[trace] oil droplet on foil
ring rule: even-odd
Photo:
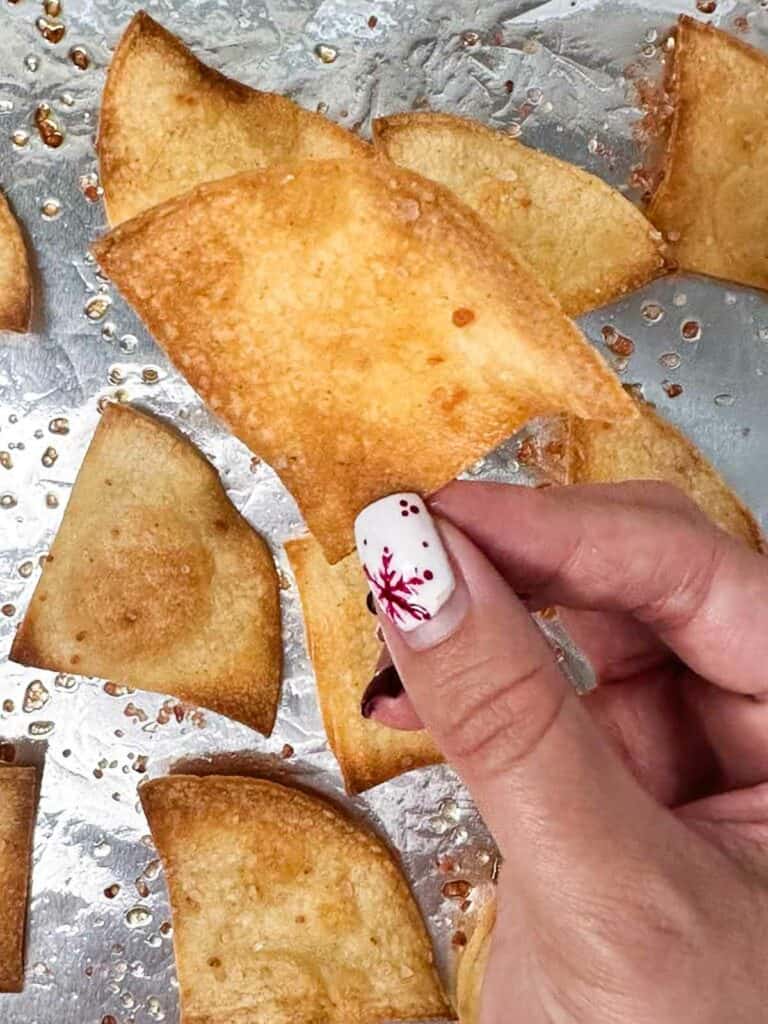
[[[39,680],[33,680],[28,686],[24,695],[22,707],[24,712],[29,713],[41,710],[50,701],[50,695],[43,683]]]
[[[735,402],[735,397],[729,393],[722,393],[714,396],[714,404],[720,407],[731,407]]]
[[[53,18],[60,17],[62,8],[61,0],[44,0],[43,7],[46,15]]]
[[[165,1019],[165,1014],[162,1008],[160,1001],[157,997],[153,996],[148,998],[146,1005],[148,1014],[153,1020],[161,1021]]]
[[[81,71],[87,70],[91,62],[90,56],[85,48],[81,46],[77,46],[70,49],[69,57],[72,63]]]
[[[59,501],[57,496],[52,493],[47,493],[45,499],[45,503],[47,508],[54,509],[59,506]]]
[[[103,187],[100,186],[98,176],[94,171],[80,176],[79,181],[79,187],[86,200],[94,203],[99,201],[103,194]]]
[[[7,604],[3,604],[0,610],[4,616],[9,617],[14,616],[16,609],[14,605],[10,603],[5,603]],[[3,710],[7,711],[8,709],[3,704]]]
[[[37,71],[39,67],[39,60],[37,56],[33,54],[30,54],[25,57],[24,61],[24,65],[27,70],[33,73]]]
[[[683,388],[681,384],[666,380],[662,382],[662,387],[669,398],[675,398],[680,396],[683,392]]]
[[[62,130],[55,118],[53,117],[51,109],[47,103],[40,103],[36,109],[35,114],[35,122],[38,132],[43,143],[51,148],[58,148],[64,142],[64,135]]]
[[[0,508],[7,510],[14,508],[18,504],[17,499],[13,494],[6,492],[0,496]]]
[[[677,352],[667,352],[660,355],[658,361],[661,366],[669,370],[676,370],[681,364],[681,358]]]
[[[50,446],[45,449],[45,450],[41,458],[42,465],[48,468],[52,467],[58,459],[58,453],[56,449]]]
[[[36,737],[48,735],[54,731],[55,723],[51,721],[38,721],[30,724],[28,728],[29,735]]]
[[[135,352],[138,346],[138,340],[135,336],[127,334],[127,335],[122,336],[119,342],[119,348],[123,353],[130,354]]]
[[[643,305],[641,312],[645,322],[650,324],[659,322],[664,317],[664,310],[662,306],[657,303],[649,302]]]
[[[331,64],[335,62],[338,56],[338,51],[333,47],[326,44],[318,44],[314,50],[315,55],[323,64]]]
[[[457,879],[446,882],[442,887],[442,893],[445,898],[463,900],[467,898],[472,888],[471,884],[467,881],[463,879]]]
[[[60,214],[62,209],[59,199],[47,198],[41,206],[41,212],[44,219],[49,221],[57,218]]]
[[[48,427],[49,432],[59,435],[65,435],[69,433],[69,422],[67,418],[63,417],[56,417],[49,422]]]
[[[92,321],[98,321],[105,315],[111,304],[111,299],[102,295],[97,295],[90,299],[85,305],[84,310],[86,317]]]
[[[55,45],[62,40],[66,32],[66,28],[63,24],[55,22],[47,17],[42,16],[37,18],[36,22],[36,26],[41,36],[48,42]]]
[[[688,320],[683,323],[680,330],[681,336],[686,342],[696,342],[701,338],[702,332],[700,323],[695,320]]]
[[[0,467],[10,470],[13,466],[12,457],[8,451],[0,451]]]
[[[147,909],[140,906],[135,906],[125,913],[125,921],[129,928],[138,928],[145,927],[152,919],[152,913]]]
[[[25,130],[18,129],[13,132],[11,136],[12,144],[17,148],[23,148],[29,143],[29,135]]]

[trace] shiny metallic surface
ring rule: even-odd
[[[444,882],[461,877],[479,885],[496,873],[496,856],[467,795],[447,767],[412,773],[352,800],[345,796],[321,726],[294,583],[280,543],[302,527],[295,505],[267,466],[259,462],[208,413],[87,255],[88,243],[105,227],[93,143],[105,70],[121,30],[136,7],[124,0],[62,0],[60,41],[47,41],[36,23],[43,10],[34,0],[0,1],[0,184],[22,222],[37,267],[34,335],[0,335],[0,453],[0,550],[0,741],[17,744],[17,762],[45,763],[35,844],[24,994],[0,996],[0,1021],[6,1024],[129,1024],[178,1019],[169,913],[163,879],[137,797],[137,783],[185,764],[219,770],[252,770],[323,790],[378,830],[398,849],[434,936],[441,968],[448,974],[464,922],[460,906],[441,892]],[[129,400],[176,422],[215,464],[236,507],[269,539],[282,572],[286,674],[277,728],[270,740],[219,716],[182,707],[161,696],[127,691],[106,682],[31,670],[8,663],[5,656],[38,574],[38,560],[51,543],[103,399]],[[566,0],[474,4],[397,0],[199,0],[156,0],[146,8],[214,66],[259,88],[278,90],[367,135],[372,116],[425,106],[475,116],[625,186],[639,157],[635,140],[639,115],[634,79],[659,77],[667,32],[678,12],[696,13],[693,3],[644,4]],[[768,505],[766,382],[768,366],[768,305],[762,294],[702,279],[673,276],[583,319],[586,333],[605,352],[601,328],[610,324],[635,341],[635,353],[621,372],[694,438],[766,524]],[[720,1],[713,20],[768,49],[768,12],[763,5]],[[467,475],[528,482],[512,441]],[[64,138],[56,149],[43,144],[34,112],[44,102]],[[567,651],[576,678],[588,684],[588,667]],[[700,338],[686,341],[681,325],[698,322]],[[674,399],[664,389],[670,381],[684,388]]]

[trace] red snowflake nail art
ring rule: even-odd
[[[378,500],[365,508],[358,516],[355,523],[355,537],[358,551],[370,589],[376,604],[400,630],[406,633],[433,619],[454,590],[455,578],[437,528],[420,496],[414,493],[398,493]]]
[[[379,568],[372,573],[365,564],[364,571],[370,584],[375,588],[377,600],[388,616],[396,623],[407,621],[408,616],[417,621],[426,621],[432,617],[425,607],[411,600],[416,593],[416,589],[432,578],[433,574],[428,569],[422,576],[416,574],[406,579],[403,575],[392,568],[393,554],[388,547],[384,547]]]

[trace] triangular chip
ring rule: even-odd
[[[180,775],[154,780],[141,787],[141,797],[165,871],[171,902],[183,1024],[379,1024],[383,1021],[443,1017],[447,1008],[433,964],[432,949],[416,905],[398,866],[382,843],[317,796],[258,779],[227,776],[196,777]]]
[[[112,60],[102,100],[98,145],[101,179],[110,224],[117,224],[171,197],[182,194],[194,186],[244,170],[291,163],[304,159],[345,157],[367,152],[368,146],[356,136],[317,113],[306,111],[284,96],[261,92],[228,78],[202,63],[174,36],[141,10],[128,25]]]
[[[111,404],[106,408],[81,467],[61,525],[12,648],[13,661],[57,671],[99,676],[142,689],[164,692],[217,711],[269,734],[275,719],[281,672],[281,647],[278,583],[273,560],[265,543],[230,503],[213,468],[183,436],[156,420],[125,406]]]
[[[458,963],[456,990],[456,1003],[460,1024],[480,1024],[481,999],[486,968],[490,952],[491,940],[496,918],[496,896],[488,899],[480,909],[476,920],[475,927]]]
[[[28,330],[31,311],[31,277],[25,244],[19,226],[4,197],[0,192],[0,331],[24,332]]]
[[[37,776],[34,767],[0,766],[0,992],[18,992],[22,991],[24,972],[24,943],[32,841],[35,816]]]
[[[297,501],[309,527],[332,562],[352,550],[354,517],[370,501],[393,491],[432,492],[536,415],[561,410],[610,420],[635,413],[613,374],[534,276],[467,207],[441,187],[377,158],[363,160],[305,162],[288,175],[282,170],[240,175],[208,184],[120,226],[93,247],[98,260],[191,383],[240,438],[273,466]]]
[[[613,483],[635,479],[653,479],[675,485],[687,493],[714,522],[758,551],[762,545],[760,529],[749,511],[697,448],[677,429],[664,419],[647,403],[637,399],[640,418],[625,426],[573,419],[570,424],[571,431],[569,483]]]
[[[382,647],[376,636],[377,619],[367,608],[366,599],[369,592],[357,556],[353,554],[333,566],[329,565],[316,541],[309,536],[287,542],[285,546],[299,586],[309,652],[315,672],[319,701],[329,743],[339,763],[348,791],[358,793],[411,769],[441,761],[442,757],[426,732],[399,732],[362,717],[360,708],[362,696],[373,675]]]
[[[768,159],[768,55],[723,32],[683,15],[678,24],[671,80],[674,114],[666,152],[662,179],[648,210],[649,217],[668,238],[673,256],[682,269],[768,290],[768,189],[764,186]]]
[[[574,316],[603,305],[640,286],[665,271],[665,260],[660,235],[638,210],[618,192],[598,178],[573,165],[526,146],[514,138],[470,120],[446,114],[426,112],[385,117],[374,122],[374,142],[392,161],[444,184],[477,211],[506,244],[517,249],[561,303],[566,312]]]

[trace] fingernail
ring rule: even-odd
[[[370,589],[379,608],[413,646],[424,646],[417,637],[427,625],[432,623],[457,590],[457,581],[437,527],[422,499],[416,493],[397,493],[379,500],[366,507],[357,517],[355,527],[357,549]],[[434,629],[429,629],[430,636],[436,635]]]
[[[374,711],[378,699],[382,697],[396,698],[404,692],[403,684],[397,671],[391,663],[376,673],[366,689],[361,700],[361,712],[364,718],[370,718]]]

